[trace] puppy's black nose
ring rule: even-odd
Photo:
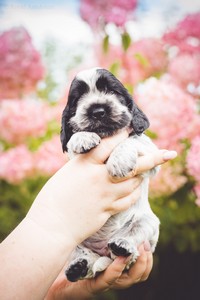
[[[98,119],[96,120],[101,120],[105,115],[106,113],[103,107],[97,107],[93,109],[92,114],[93,118]]]

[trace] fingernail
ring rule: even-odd
[[[144,250],[148,252],[151,250],[151,246],[148,240],[146,241],[145,241],[143,245],[144,245]]]
[[[163,154],[163,159],[167,161],[168,160],[173,159],[177,156],[177,152],[175,151],[165,151]]]

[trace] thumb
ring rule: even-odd
[[[141,156],[138,158],[137,165],[135,171],[135,175],[137,175],[145,172],[151,169],[168,161],[175,158],[177,156],[177,152],[176,151],[162,150],[157,150],[153,152],[152,153]]]

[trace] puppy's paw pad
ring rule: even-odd
[[[74,282],[80,279],[85,277],[87,275],[88,269],[88,263],[86,259],[79,259],[71,264],[65,272],[65,274],[68,280],[72,282]]]
[[[73,135],[67,145],[69,153],[77,153],[75,154],[85,153],[87,152],[98,145],[100,144],[101,139],[96,133],[88,132],[78,132]]]
[[[116,256],[122,256],[127,257],[132,254],[134,250],[126,240],[122,239],[117,239],[119,240],[109,242],[108,245],[108,246],[112,253]]]

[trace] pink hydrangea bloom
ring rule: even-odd
[[[186,16],[183,20],[179,22],[175,28],[168,32],[163,36],[163,39],[170,45],[174,45],[178,47],[181,52],[192,53],[199,53],[200,51],[200,12],[196,12],[198,13],[191,14]]]
[[[167,196],[172,194],[178,190],[180,188],[187,182],[187,177],[182,174],[183,172],[183,166],[177,163],[172,165],[169,163],[162,165],[161,169],[158,175],[151,179],[150,184],[150,193],[152,197],[164,195]]]
[[[172,149],[179,151],[182,149],[181,140],[186,139],[191,139],[199,133],[200,123],[200,118],[197,112],[197,106],[193,98],[173,83],[167,82],[154,78],[150,78],[142,84],[140,84],[135,92],[135,97],[136,101],[149,118],[151,124],[149,129],[157,135],[155,141],[159,147],[163,148]]]
[[[162,43],[159,39],[151,38],[147,38],[134,42],[133,42],[125,53],[121,47],[115,46],[110,46],[108,53],[103,53],[101,48],[99,47],[96,48],[97,59],[98,59],[101,66],[108,68],[115,63],[119,63],[119,67],[117,75],[123,83],[134,85],[150,76],[164,71],[166,67],[168,59]]]
[[[39,174],[47,176],[53,175],[54,173],[66,163],[67,159],[66,155],[62,153],[60,138],[59,136],[54,136],[52,139],[43,143],[35,154],[34,157],[35,164],[35,168]]]
[[[111,1],[103,0],[81,0],[80,3],[80,12],[81,16],[91,27],[94,30],[99,27],[100,24],[114,23],[118,26],[123,26],[131,14],[131,12],[135,9],[137,2],[137,0],[109,0]]]
[[[194,138],[191,143],[191,146],[188,152],[187,159],[187,167],[188,173],[194,177],[196,181],[198,181],[200,185],[200,127],[199,129],[199,135]]]
[[[27,149],[26,145],[21,145],[0,154],[0,178],[5,180],[13,184],[15,184],[19,183],[26,178],[32,175],[33,173],[34,166],[32,153]]]
[[[31,137],[35,137],[44,135],[47,128],[47,123],[45,115],[45,105],[38,101],[30,100],[26,99],[22,100],[17,100],[11,99],[13,100],[2,100],[0,103],[0,137],[10,143],[18,144],[23,142],[26,138]]]
[[[32,91],[35,87],[37,82],[43,77],[44,73],[44,68],[41,62],[41,58],[39,53],[34,47],[32,43],[31,38],[26,30],[22,27],[18,27],[2,33],[0,36],[0,99],[7,98],[17,98],[26,93]]]
[[[173,59],[171,61],[168,66],[168,72],[179,85],[184,88],[187,88],[188,84],[192,83],[194,86],[198,86],[200,83],[200,56],[198,55],[180,54],[182,55],[179,55]]]

